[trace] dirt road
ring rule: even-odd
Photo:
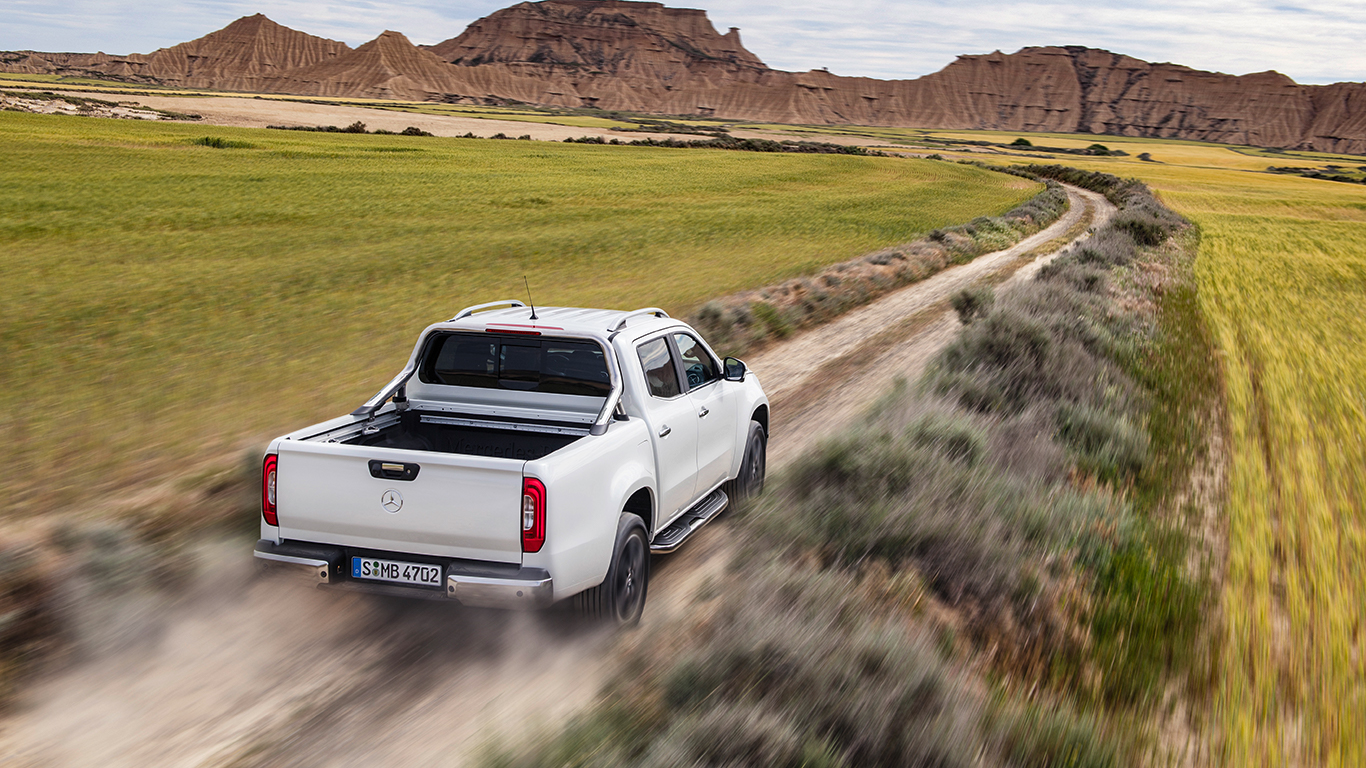
[[[18,706],[0,725],[0,764],[17,768],[44,766],[449,766],[469,763],[494,734],[515,742],[540,729],[552,728],[592,699],[611,671],[616,644],[636,639],[586,628],[561,610],[525,615],[311,590],[287,579],[256,577],[245,551],[251,543],[238,540],[204,547],[198,584],[172,602],[73,582],[88,608],[78,659],[25,693]],[[1019,245],[944,272],[755,355],[749,365],[763,380],[775,407],[769,468],[779,470],[807,446],[851,420],[898,377],[913,379],[952,336],[958,322],[946,305],[951,293],[978,280],[1024,278],[1048,257],[1025,263],[1020,256],[1063,235],[1090,215],[1097,225],[1114,210],[1098,195],[1071,188],[1072,209],[1061,221]],[[658,559],[644,622],[659,623],[684,615],[697,586],[725,565],[728,541],[723,520],[704,530],[678,554]]]

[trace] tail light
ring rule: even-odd
[[[277,466],[278,458],[276,454],[267,454],[264,459],[262,477],[262,492],[261,501],[262,517],[268,525],[278,526],[276,497],[277,499]]]
[[[539,552],[545,542],[546,504],[546,488],[537,478],[524,478],[523,489],[521,522],[523,551],[527,553]]]

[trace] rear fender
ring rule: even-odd
[[[642,488],[654,489],[653,456],[643,420],[633,419],[626,422],[614,422],[606,434],[586,437],[567,447],[541,459],[527,462],[524,475],[540,479],[547,488],[545,543],[541,552],[524,554],[523,566],[544,568],[554,579],[555,599],[559,600],[602,583],[608,570],[621,511],[631,495]]]

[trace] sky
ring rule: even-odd
[[[705,9],[718,32],[739,26],[743,44],[774,69],[802,71],[824,67],[839,75],[910,79],[942,69],[957,56],[1041,45],[1080,45],[1111,50],[1152,62],[1172,62],[1206,70],[1243,74],[1275,69],[1304,84],[1366,80],[1366,1],[1327,0],[1301,5],[1253,0],[1092,0],[1088,2],[1041,0],[947,2],[939,0],[666,0],[665,5]],[[357,46],[387,29],[400,31],[417,44],[432,44],[458,35],[467,24],[515,1],[457,0],[269,0],[5,0],[0,5],[0,50],[145,53],[205,35],[240,17],[260,12],[283,25]]]

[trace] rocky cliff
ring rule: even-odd
[[[1106,51],[1076,47],[1032,47],[1015,53],[962,56],[939,72],[912,81],[841,77],[822,70],[802,73],[773,70],[741,45],[738,29],[719,35],[702,11],[624,0],[548,0],[515,4],[471,24],[461,35],[428,48],[415,47],[399,33],[389,32],[356,49],[275,24],[258,13],[195,41],[143,55],[0,53],[0,71],[91,75],[187,87],[310,95],[528,104],[793,123],[1077,132],[1114,135],[1192,139],[1263,146],[1366,153],[1366,84],[1303,86],[1276,72],[1235,76],[1147,62]]]
[[[412,100],[438,99],[462,87],[457,71],[428,51],[416,47],[401,33],[386,30],[379,37],[335,58],[285,73],[264,87],[267,92],[325,96]]]

